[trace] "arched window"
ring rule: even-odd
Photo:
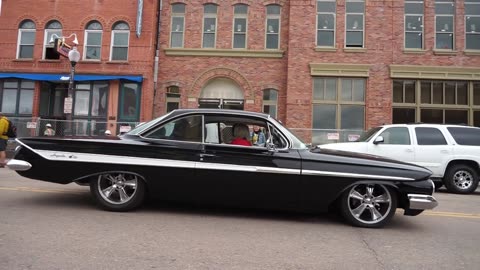
[[[166,111],[167,113],[174,110],[179,108],[180,106],[180,91],[178,86],[169,86],[168,88],[167,86],[166,101]]]
[[[175,3],[177,4],[172,4],[172,11],[171,30],[171,34],[170,47],[173,48],[180,48],[184,46],[183,39],[184,39],[185,17],[185,4],[181,3]]]
[[[269,49],[279,49],[280,36],[279,38],[280,29],[281,7],[278,5],[268,5],[266,8],[266,12],[267,16],[266,21],[266,48]]]
[[[111,50],[110,61],[127,61],[128,59],[129,36],[130,32],[128,23],[123,22],[118,22],[113,25],[112,31]]]
[[[54,50],[54,42],[55,38],[58,38],[62,36],[62,26],[60,22],[56,20],[55,20],[48,22],[45,28],[44,41],[43,59],[60,59],[60,55]]]
[[[278,117],[277,116],[278,98],[278,91],[274,89],[265,89],[263,92],[263,112],[269,114],[274,118]]]
[[[29,59],[33,58],[33,51],[35,40],[36,27],[34,22],[30,20],[25,20],[20,23],[19,28],[18,36],[17,59]]]
[[[216,40],[216,35],[217,13],[217,5],[213,4],[205,4],[204,7],[203,38],[202,47],[205,48],[215,48]]]
[[[238,49],[242,49],[246,48],[247,44],[247,36],[248,6],[244,4],[236,4],[234,7],[233,30],[233,48]]]
[[[84,60],[101,60],[101,53],[102,37],[103,29],[101,24],[97,21],[92,21],[87,24],[85,31]]]

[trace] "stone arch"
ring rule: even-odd
[[[116,22],[123,21],[127,23],[130,29],[130,31],[136,31],[136,26],[134,22],[132,22],[130,18],[126,16],[122,15],[119,15],[112,18],[108,21],[108,30],[110,30],[111,31],[113,26]]]
[[[225,78],[230,79],[236,83],[244,92],[245,99],[249,98],[253,98],[254,94],[251,86],[247,79],[239,72],[235,70],[229,68],[221,67],[217,67],[208,70],[204,72],[197,77],[193,83],[188,96],[194,96],[199,97],[204,85],[205,85],[211,80],[217,78]]]
[[[268,5],[275,4],[279,5],[283,7],[285,4],[286,0],[264,0],[263,3],[263,5],[267,6]]]
[[[34,22],[35,24],[35,28],[36,30],[43,29],[41,22],[38,18],[34,16],[29,14],[24,14],[26,15],[23,15],[16,20],[14,27],[14,29],[18,29],[20,25],[21,22],[25,20],[30,20]]]
[[[85,30],[86,25],[91,21],[95,20],[101,23],[103,30],[104,31],[108,30],[108,25],[105,19],[102,17],[96,15],[92,15],[84,18],[81,22],[80,26],[83,32],[83,30]]]
[[[52,16],[45,17],[43,20],[42,25],[45,30],[47,23],[48,23],[53,20],[55,20],[61,23],[62,27],[62,30],[65,29],[65,24],[66,22],[63,17],[61,17],[57,15],[50,15]]]
[[[250,6],[252,5],[252,1],[250,0],[237,0],[233,1],[231,5],[233,6],[239,4],[244,4]]]

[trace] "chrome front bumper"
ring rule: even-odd
[[[25,161],[21,160],[12,159],[8,161],[6,165],[9,169],[17,171],[24,171],[29,170],[32,166],[31,164]]]
[[[409,205],[409,209],[421,210],[432,209],[439,205],[438,204],[437,200],[431,195],[415,194],[408,194]]]

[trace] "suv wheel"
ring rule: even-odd
[[[479,181],[477,172],[470,166],[461,164],[457,164],[450,167],[447,171],[443,180],[448,191],[454,193],[463,194],[467,194],[472,193],[476,190]]]

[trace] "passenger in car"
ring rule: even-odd
[[[238,123],[233,126],[233,134],[234,138],[231,142],[231,144],[247,146],[251,146],[250,135],[249,129],[247,125],[240,123]]]

